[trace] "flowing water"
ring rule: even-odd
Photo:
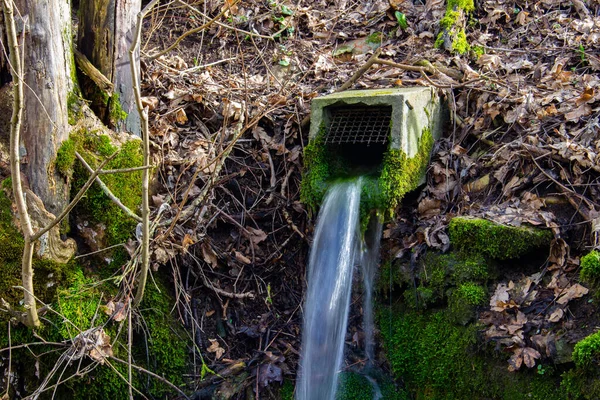
[[[378,217],[373,216],[371,219],[371,224],[365,235],[365,239],[362,245],[361,258],[361,262],[364,290],[363,317],[363,327],[365,338],[365,353],[367,360],[368,366],[372,366],[374,354],[374,339],[373,335],[374,329],[373,306],[373,287],[379,262],[379,256],[382,228],[382,223]]]
[[[360,180],[335,184],[328,192],[322,205],[317,222],[312,250],[310,254],[309,265],[307,298],[304,310],[304,318],[300,372],[300,379],[296,389],[296,400],[334,400],[338,379],[338,371],[342,362],[350,299],[353,270],[357,253],[360,194],[361,189]]]
[[[296,389],[296,400],[335,400],[339,372],[343,358],[354,266],[358,261],[363,267],[363,276],[365,287],[364,323],[366,347],[365,351],[369,362],[373,357],[373,334],[372,287],[378,260],[381,223],[369,230],[365,243],[360,239],[359,224],[359,211],[361,187],[361,179],[335,184],[329,190],[322,205],[316,225],[313,247],[310,254],[309,265],[307,298],[304,310],[304,318],[300,372],[300,376]]]

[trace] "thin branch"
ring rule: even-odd
[[[166,379],[146,369],[141,367],[134,364],[130,364],[132,368],[144,373],[162,382],[176,391],[185,399],[190,400],[190,398],[180,389],[175,385]],[[128,364],[128,362],[120,359],[110,355],[110,359],[126,365]]]
[[[142,222],[142,219],[120,201],[120,199],[114,195],[110,189],[106,186],[99,176],[96,176],[95,180],[98,184],[107,197],[117,205],[124,213],[138,222]],[[85,160],[78,152],[74,152],[76,156],[83,165],[91,174],[94,170]]]
[[[378,63],[379,61],[378,57],[381,52],[381,48],[377,48],[371,57],[367,60],[365,64],[354,73],[353,76],[338,89],[334,92],[339,92],[344,91],[351,87],[374,63]]]
[[[57,217],[47,225],[31,237],[32,242],[34,242],[47,232],[53,227],[62,221],[81,199],[93,183],[103,167],[116,156],[119,152],[115,152],[101,163],[97,170],[92,173],[84,185],[79,191],[74,198]]]
[[[166,49],[148,57],[149,60],[154,60],[176,48],[182,40],[191,35],[201,31],[211,25],[220,18],[241,0],[236,0],[225,7],[224,7],[220,13],[208,22],[197,28],[192,29],[186,32],[177,38],[173,44]],[[143,18],[150,10],[154,6],[155,2],[153,0],[138,16],[138,24]],[[137,38],[132,45],[132,49],[139,44],[139,38]],[[139,28],[141,35],[141,25]],[[143,13],[142,17],[139,15]]]
[[[113,83],[100,71],[92,64],[84,54],[75,49],[74,48],[73,52],[75,60],[81,71],[93,81],[100,90],[110,97],[113,95],[114,87]]]
[[[19,47],[15,24],[13,4],[13,0],[3,0],[4,16],[10,53],[11,72],[14,84],[13,112],[12,112],[10,136],[10,162],[13,193],[24,236],[24,249],[22,255],[21,269],[23,286],[27,289],[24,296],[24,302],[27,309],[25,318],[20,321],[31,327],[36,327],[40,325],[35,298],[33,294],[33,274],[32,259],[34,242],[31,238],[33,234],[33,230],[23,191],[21,177],[19,148],[20,142],[20,133],[24,103],[22,70],[23,66],[19,51]]]
[[[142,25],[142,21],[147,14],[160,0],[152,0],[137,16],[137,22],[134,39],[129,50],[130,65],[132,77],[133,89],[135,97],[137,110],[140,116],[142,132],[143,150],[143,163],[144,167],[148,167],[150,163],[150,148],[148,118],[148,107],[144,108],[142,103],[140,85],[139,56],[139,47],[141,39]],[[149,170],[145,169],[142,176],[142,208],[141,212],[142,218],[141,261],[141,268],[137,291],[134,300],[133,305],[138,307],[143,297],[148,274],[149,262],[149,252],[150,228],[149,217],[150,213],[149,204]]]

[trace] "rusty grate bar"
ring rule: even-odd
[[[361,144],[386,144],[388,140],[390,132],[390,125],[392,114],[392,107],[382,107],[359,107],[335,108],[331,110],[330,118],[330,122],[325,139],[325,144],[340,144],[344,143]]]

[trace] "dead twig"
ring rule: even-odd
[[[153,0],[139,13],[138,13],[134,39],[129,50],[129,55],[132,78],[132,82],[136,103],[136,107],[140,117],[142,130],[143,154],[143,165],[146,169],[143,170],[142,181],[142,205],[141,216],[142,220],[141,257],[141,267],[138,286],[133,305],[138,307],[143,297],[148,273],[149,263],[150,217],[149,200],[149,172],[147,168],[150,165],[150,145],[148,119],[148,108],[143,106],[141,96],[140,83],[139,48],[141,39],[142,23],[144,18],[147,14],[160,0]]]
[[[101,177],[96,176],[95,180],[98,184],[106,196],[121,209],[124,213],[138,222],[143,220],[120,201],[104,183],[100,178]],[[93,173],[94,171],[93,169],[77,151],[75,155],[83,165],[88,172]],[[119,170],[111,170],[116,171],[115,173],[119,172]]]

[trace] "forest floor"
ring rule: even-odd
[[[161,5],[146,19],[142,90],[150,115],[154,160],[160,167],[152,186],[152,205],[155,212],[166,202],[172,202],[163,216],[170,222],[157,230],[152,253],[153,266],[171,263],[181,319],[188,327],[201,326],[195,338],[211,369],[222,373],[243,360],[251,372],[246,384],[268,394],[272,383],[295,377],[300,343],[305,272],[314,218],[299,201],[303,149],[307,142],[311,98],[340,89],[377,49],[379,58],[402,65],[374,64],[352,85],[352,89],[400,87],[418,85],[435,87],[451,107],[452,121],[435,145],[425,185],[419,193],[409,196],[395,219],[388,221],[384,229],[384,259],[399,259],[428,249],[446,251],[450,247],[447,231],[448,220],[457,215],[480,216],[512,227],[527,224],[551,230],[555,237],[548,260],[537,260],[553,278],[554,286],[539,288],[538,295],[580,289],[576,280],[580,255],[599,245],[600,103],[600,8],[581,1],[542,0],[537,2],[482,0],[468,17],[466,35],[470,48],[465,54],[454,54],[434,46],[447,5],[441,1],[305,1],[204,1]],[[553,318],[573,343],[592,332],[597,324],[594,310],[573,309],[569,315],[550,315],[557,309],[528,307],[522,318]],[[503,322],[488,316],[486,336],[492,341]],[[534,272],[510,277],[518,285],[531,278]],[[360,318],[352,318],[349,331],[361,333]],[[353,315],[360,315],[360,293],[354,297]],[[192,309],[193,319],[181,310],[184,303]],[[176,42],[177,46],[166,54],[154,57]],[[349,334],[349,344],[361,335]],[[419,71],[405,66],[427,67]]]

